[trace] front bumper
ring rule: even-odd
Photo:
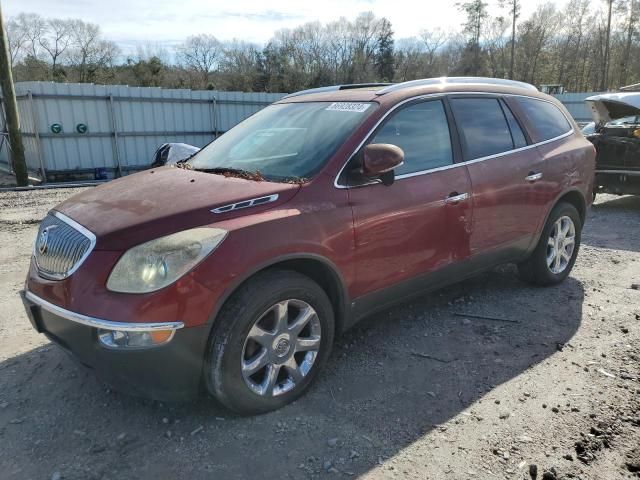
[[[28,316],[34,328],[58,345],[82,365],[95,372],[101,378],[116,389],[132,394],[160,400],[186,400],[195,397],[200,389],[203,363],[209,330],[207,325],[184,328],[181,322],[146,323],[114,322],[90,317],[69,311],[50,303],[28,291],[22,291],[21,296]],[[136,349],[116,349],[104,347],[98,342],[98,328],[114,330],[176,330],[173,338],[166,344],[153,347]]]

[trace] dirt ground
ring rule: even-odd
[[[238,418],[207,398],[187,404],[167,404],[130,397],[109,389],[74,364],[65,354],[31,329],[18,297],[25,275],[38,222],[49,209],[75,191],[70,189],[0,194],[0,479],[160,479],[293,478],[538,479],[609,479],[640,478],[640,291],[630,287],[640,281],[640,197],[600,196],[589,216],[578,261],[572,274],[561,286],[535,289],[519,281],[512,265],[501,268],[369,318],[337,341],[331,360],[312,390],[297,402],[277,412],[253,418]]]

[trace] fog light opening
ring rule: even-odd
[[[163,345],[169,342],[173,337],[175,330],[128,331],[110,330],[98,329],[98,339],[101,344],[109,348],[145,348]]]

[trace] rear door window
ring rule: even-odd
[[[543,141],[552,139],[562,135],[572,130],[572,126],[564,115],[557,106],[549,102],[529,97],[514,97],[514,101],[517,103],[526,119],[528,125],[535,130],[539,137],[538,141]]]
[[[465,161],[484,157],[509,151],[515,148],[510,127],[500,102],[497,98],[451,98],[450,102],[461,139],[463,150],[463,156]]]
[[[404,151],[404,164],[395,169],[396,175],[408,174],[453,164],[453,156],[449,128],[444,106],[442,100],[436,100],[413,104],[393,114],[389,118],[369,143],[384,143],[396,145]]]

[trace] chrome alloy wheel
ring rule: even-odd
[[[250,330],[243,346],[241,362],[242,375],[247,386],[255,393],[262,396],[277,396],[290,391],[306,377],[317,358],[321,342],[321,325],[316,311],[305,301],[290,299],[275,304],[259,317]]]
[[[571,260],[575,246],[575,224],[569,216],[562,216],[554,224],[549,237],[547,247],[547,264],[551,272],[555,274],[560,274],[566,269]]]

